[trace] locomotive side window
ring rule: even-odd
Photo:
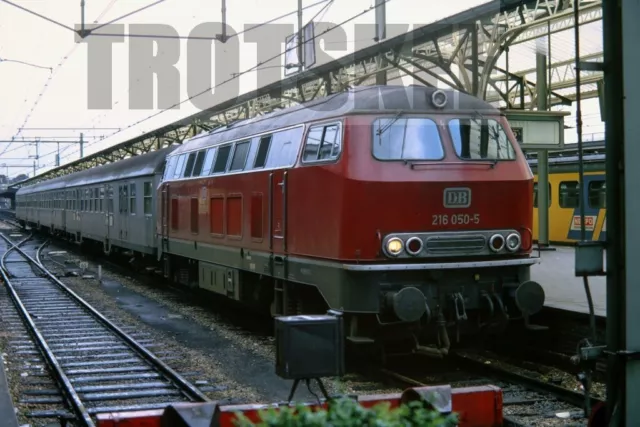
[[[257,154],[255,160],[254,164],[254,168],[263,168],[266,164],[267,155],[271,144],[272,136],[268,134],[267,136],[263,136],[260,140]]]
[[[186,163],[185,170],[183,176],[187,178],[191,176],[193,171],[195,162],[196,154],[195,152],[191,152],[193,153],[189,153]]]
[[[250,146],[250,141],[243,141],[236,144],[233,157],[229,171],[236,171],[243,170],[246,162]]]
[[[207,149],[204,161],[201,175],[205,176],[210,174],[212,173],[212,169],[214,157],[215,155],[216,149],[217,148],[214,147]]]
[[[303,162],[330,160],[335,160],[339,155],[341,151],[341,141],[340,128],[338,124],[325,125],[313,127],[309,130],[306,140],[302,158]]]
[[[205,157],[205,150],[201,150],[197,152],[196,158],[193,170],[191,176],[196,177],[200,176],[201,174],[204,161]]]
[[[399,119],[395,118],[377,119],[373,125],[374,134],[373,143],[373,156],[379,160],[441,160],[444,156],[444,151],[436,123],[432,119],[422,118]]]
[[[515,160],[516,157],[514,148],[509,141],[501,124],[495,120],[491,119],[454,119],[449,122],[449,128],[457,155],[463,159],[504,160]]]
[[[266,166],[268,168],[287,167],[294,165],[297,159],[302,138],[303,127],[300,127],[295,128],[283,131],[277,132],[272,135],[272,139],[267,157]]]
[[[534,197],[533,204],[534,208],[538,208],[538,185],[537,181],[534,185],[533,193]],[[551,186],[552,185],[548,184],[548,206],[550,207],[552,203],[552,199]]]
[[[216,173],[225,172],[231,149],[231,145],[227,145],[225,146],[219,147],[217,157],[213,168],[212,173]]]
[[[165,181],[173,178],[176,165],[178,157],[177,156],[173,156],[171,157],[170,157],[167,163],[163,180]]]
[[[184,165],[186,158],[187,154],[183,154],[178,157],[178,158],[175,170],[173,177],[173,179],[176,179],[181,177]]]
[[[594,180],[589,183],[588,190],[588,202],[590,208],[598,208],[598,209],[606,207],[606,182],[603,180]]]
[[[559,203],[561,208],[578,208],[580,204],[580,199],[579,182],[575,181],[564,181],[559,183]]]

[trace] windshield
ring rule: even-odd
[[[449,128],[457,155],[462,159],[501,160],[515,160],[516,154],[501,124],[494,119],[454,119],[449,122]]]
[[[436,123],[432,119],[420,118],[395,118],[377,119],[373,124],[373,154],[376,159],[383,160],[441,160],[444,156],[444,152]]]

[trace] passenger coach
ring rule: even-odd
[[[421,87],[364,87],[235,124],[186,142],[169,155],[158,199],[159,256],[167,276],[186,285],[203,288],[249,304],[271,308],[272,315],[323,312],[328,308],[344,311],[349,341],[367,344],[384,335],[416,339],[420,332],[433,332],[446,347],[449,331],[500,331],[511,317],[533,314],[542,307],[545,296],[539,284],[530,281],[529,269],[537,260],[531,257],[533,176],[504,116],[490,105],[471,96]]]
[[[112,249],[133,251],[141,254],[156,255],[155,221],[156,191],[161,179],[167,154],[176,148],[170,147],[164,149],[53,179],[19,189],[16,195],[16,216],[23,223],[43,231],[79,242],[90,241],[102,245],[105,252],[109,253]]]

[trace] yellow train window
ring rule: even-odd
[[[534,183],[533,195],[534,199],[533,198],[533,203],[534,209],[538,207],[538,182]],[[551,206],[552,201],[551,190],[551,186],[552,185],[548,184],[548,206]]]
[[[588,191],[588,202],[590,208],[606,208],[606,184],[604,180],[596,180],[589,182]]]
[[[580,200],[579,183],[578,181],[564,181],[559,183],[559,203],[561,208],[575,208],[579,207]]]

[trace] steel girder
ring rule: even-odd
[[[502,70],[495,66],[498,59],[512,45],[571,28],[573,21],[569,0],[496,0],[439,22],[415,29],[407,34],[390,39],[328,63],[319,65],[303,72],[154,131],[23,181],[20,185],[28,185],[165,147],[172,144],[179,144],[198,133],[224,126],[232,122],[257,116],[361,85],[372,85],[383,80],[386,84],[407,76],[422,85],[434,86],[441,82],[457,90],[481,96],[498,106],[513,108],[530,108],[535,102],[535,84],[528,79],[531,70],[518,71]],[[562,95],[556,91],[570,86],[575,79],[572,61],[552,65],[551,104],[569,104],[576,95]],[[601,19],[600,0],[581,0],[580,22],[584,24]],[[584,83],[588,84],[601,77],[596,74],[581,76]],[[598,91],[588,91],[582,94],[583,99],[593,96]]]

